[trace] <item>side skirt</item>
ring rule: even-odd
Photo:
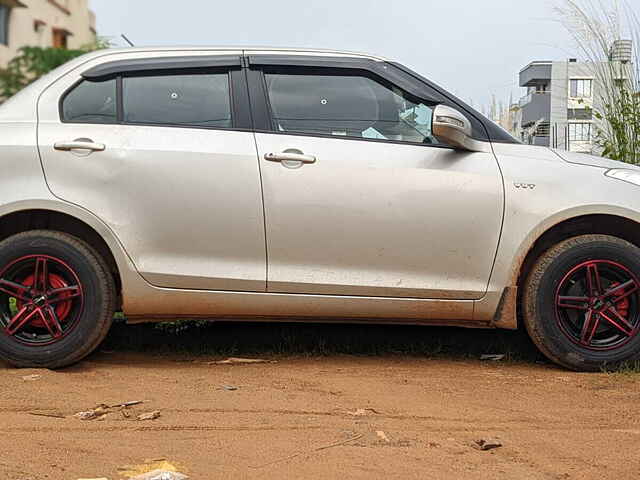
[[[343,296],[296,294],[177,290],[150,286],[143,289],[125,290],[123,310],[129,321],[133,323],[187,319],[220,319],[238,321],[261,321],[365,323],[392,323],[481,327],[491,327],[491,318],[474,320],[474,300],[449,300],[381,297]]]

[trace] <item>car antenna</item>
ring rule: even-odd
[[[131,47],[135,47],[135,46],[129,39],[125,34],[121,34],[121,36]]]

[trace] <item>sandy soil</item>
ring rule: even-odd
[[[496,479],[631,479],[640,476],[640,376],[571,373],[548,364],[484,362],[457,358],[425,358],[386,354],[373,356],[332,355],[316,357],[276,356],[277,363],[250,365],[210,365],[221,356],[185,354],[170,350],[163,354],[100,351],[78,366],[60,371],[13,369],[0,363],[0,446],[0,480],[64,480],[100,477],[123,479],[126,467],[164,458],[194,479],[241,478]],[[101,403],[112,404],[141,399],[146,403],[130,408],[129,419],[116,409],[103,420],[81,421],[72,415]],[[504,446],[490,451],[479,451],[468,446],[471,440],[497,438]],[[160,409],[159,419],[144,422],[134,420],[137,414]],[[32,413],[58,414],[66,418],[37,416]]]

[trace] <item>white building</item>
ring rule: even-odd
[[[0,0],[0,67],[4,67],[16,54],[20,47],[29,46],[54,47],[75,49],[92,43],[96,40],[95,16],[88,6],[88,0]]]
[[[598,109],[599,89],[601,87],[596,80],[595,70],[592,64],[579,62],[573,59],[566,62],[534,61],[520,71],[520,86],[527,88],[527,93],[519,102],[518,124],[514,128],[525,143],[548,146],[573,151],[590,153],[594,151],[595,122],[594,109]]]

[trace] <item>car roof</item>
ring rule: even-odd
[[[162,46],[115,48],[96,51],[92,53],[96,56],[100,56],[105,53],[138,53],[161,52],[178,52],[201,51],[219,52],[219,53],[243,51],[245,54],[257,53],[302,54],[324,56],[338,56],[364,58],[379,61],[389,61],[381,56],[357,52],[327,49],[287,47],[259,46],[253,46],[239,45],[237,46]]]

